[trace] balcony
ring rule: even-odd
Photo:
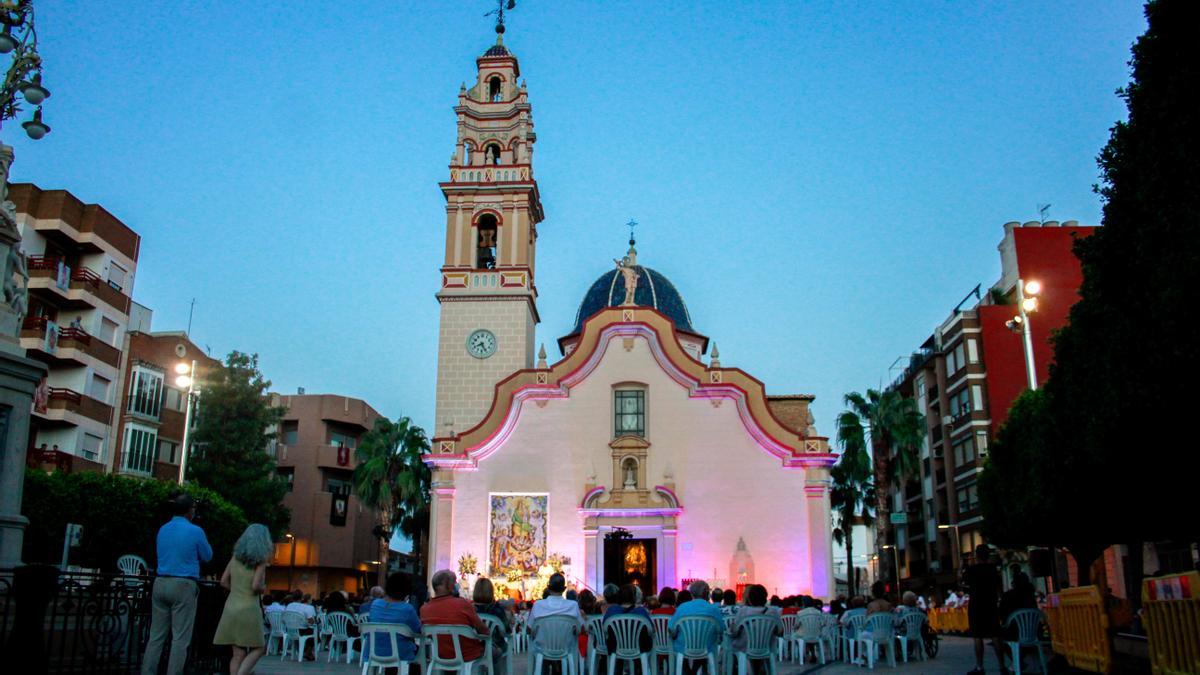
[[[135,262],[138,258],[140,246],[140,236],[98,204],[85,204],[65,190],[41,190],[30,183],[11,184],[9,192],[10,198],[16,205],[18,212],[30,214],[34,218],[33,225],[38,233],[69,250],[76,248],[91,252],[103,252],[107,245]]]
[[[131,299],[119,289],[104,281],[91,269],[84,267],[73,269],[60,258],[32,255],[26,260],[30,276],[30,291],[48,294],[52,303],[59,306],[71,308],[95,308],[97,300],[106,304],[125,315],[129,314]]]
[[[71,419],[72,414],[85,417],[105,425],[109,424],[112,416],[112,407],[88,396],[69,389],[51,387],[49,393],[46,410],[42,412],[35,409],[35,413],[51,423],[57,422],[64,426],[76,426],[76,422]]]
[[[80,355],[85,354],[114,368],[119,367],[121,352],[116,348],[103,342],[80,328],[55,326],[55,335],[48,338],[47,330],[50,323],[46,317],[27,317],[23,323],[21,332],[22,346],[33,356],[52,365],[85,366],[92,365]]]

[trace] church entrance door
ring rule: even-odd
[[[619,585],[634,584],[640,587],[644,595],[657,593],[657,539],[608,539],[604,546],[604,556],[603,583],[613,583]]]

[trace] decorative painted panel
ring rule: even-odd
[[[490,494],[489,575],[500,576],[513,569],[518,570],[524,574],[536,574],[547,558],[546,530],[548,499],[548,494]]]

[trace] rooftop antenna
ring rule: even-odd
[[[1047,204],[1037,204],[1038,210],[1040,223],[1044,225],[1046,221],[1046,215],[1052,204],[1047,203]]]
[[[186,335],[190,336],[194,313],[194,309],[196,301],[193,297],[190,304],[189,315],[189,319],[188,321]]]
[[[505,31],[504,20],[505,22],[505,12],[515,8],[516,0],[496,0],[497,9],[488,12],[483,16],[496,16],[496,23],[495,30],[498,35],[499,40]]]

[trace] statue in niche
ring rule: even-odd
[[[623,488],[627,490],[637,490],[637,464],[635,460],[631,459],[627,459],[623,464],[624,478]]]

